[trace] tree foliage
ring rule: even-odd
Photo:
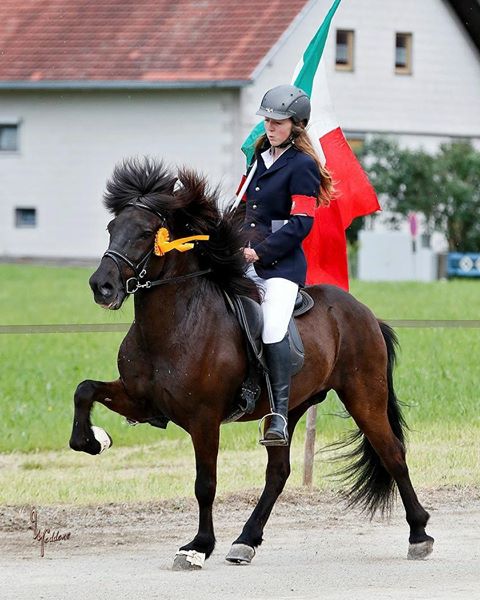
[[[385,208],[391,212],[391,224],[395,227],[399,221],[412,211],[420,213],[425,217],[426,232],[440,231],[446,236],[450,250],[465,251],[480,251],[480,152],[476,151],[470,142],[452,142],[441,145],[435,155],[420,149],[401,148],[396,142],[386,138],[374,138],[365,144],[359,155],[361,161]]]

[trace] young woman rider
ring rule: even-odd
[[[264,325],[262,335],[272,388],[275,409],[268,428],[261,443],[265,445],[288,445],[287,419],[290,384],[290,355],[287,329],[293,310],[299,286],[304,286],[307,266],[301,243],[312,228],[315,209],[321,202],[328,203],[332,189],[332,181],[327,171],[322,167],[305,129],[311,113],[310,101],[306,93],[292,85],[281,85],[266,92],[256,114],[265,117],[265,133],[256,144],[256,170],[246,191],[246,213],[244,227],[248,240],[243,252],[248,265],[247,275],[255,280],[263,290],[262,306]]]

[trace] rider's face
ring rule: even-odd
[[[265,128],[267,136],[269,141],[272,146],[277,146],[285,142],[289,137],[291,133],[293,124],[290,118],[282,120],[276,120],[265,117]]]

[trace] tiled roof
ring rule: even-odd
[[[151,0],[0,0],[0,81],[37,82],[71,81],[136,82],[200,82],[243,81],[251,79],[253,71],[307,3],[308,0]]]

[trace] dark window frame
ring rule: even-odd
[[[338,71],[343,71],[354,72],[354,53],[355,35],[355,31],[351,29],[337,29],[335,39],[335,69]],[[339,57],[339,36],[345,36],[345,43],[341,45],[345,47],[345,57]]]
[[[16,206],[14,209],[14,223],[16,229],[33,229],[38,227],[38,212],[36,207],[28,206]]]
[[[411,75],[413,72],[413,34],[410,32],[395,32],[395,50],[394,61],[395,73],[402,75]],[[397,61],[398,48],[403,48],[405,51],[405,61],[401,63]],[[399,40],[405,41],[404,45],[399,46]]]
[[[0,154],[11,153],[19,153],[19,134],[20,124],[19,122],[5,121],[0,118]],[[5,147],[2,143],[2,129],[12,129],[15,131],[14,140],[14,147]]]

